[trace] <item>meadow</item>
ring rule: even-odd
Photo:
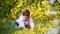
[[[48,29],[50,28],[51,29],[53,28],[52,22],[53,23],[53,21],[55,18],[60,19],[60,13],[58,12],[60,8],[60,6],[59,3],[57,3],[53,5],[47,3],[48,2],[48,0],[41,0],[41,1],[38,1],[38,0],[18,0],[18,1],[15,0],[14,2],[16,2],[15,5],[14,5],[12,0],[9,1],[9,0],[7,0],[3,2],[3,1],[1,0],[2,3],[2,7],[0,7],[1,10],[1,12],[0,12],[0,34],[46,34]],[[17,19],[18,19],[22,11],[23,12],[23,10],[27,9],[30,10],[31,16],[34,22],[35,25],[35,28],[32,30],[32,29],[23,29],[23,28],[16,29],[12,26],[12,24]],[[51,14],[47,12],[51,12],[52,10],[54,10],[54,12],[56,12],[56,13]],[[57,28],[59,28],[60,27],[60,24],[59,25]],[[12,6],[13,8],[11,8]],[[59,32],[60,32],[60,29]],[[7,2],[7,3],[6,3]],[[57,12],[56,11],[57,11]],[[60,23],[60,22],[59,22]],[[60,34],[60,33],[59,34]]]

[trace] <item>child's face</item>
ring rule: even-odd
[[[28,16],[24,16],[24,20],[27,21],[29,20],[29,17]]]

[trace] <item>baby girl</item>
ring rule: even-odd
[[[27,10],[24,10],[19,18],[15,21],[13,25],[16,26],[18,27],[16,28],[21,28],[19,27],[25,28],[29,28],[34,29],[34,24],[32,19],[30,15],[30,11],[26,9]]]

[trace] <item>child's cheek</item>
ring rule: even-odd
[[[24,21],[26,19],[24,15],[22,18]]]
[[[27,21],[30,19],[26,18],[23,20]]]
[[[24,16],[23,20],[26,21],[28,21],[30,19],[26,16]]]

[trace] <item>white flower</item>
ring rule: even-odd
[[[55,0],[50,0],[49,2],[52,4],[54,4]]]
[[[60,0],[56,0],[59,2],[60,4]]]
[[[48,29],[47,32],[47,34],[58,34],[58,29],[54,28],[50,29]]]
[[[56,19],[56,17],[53,21],[53,27],[58,27],[60,20],[60,19]]]

